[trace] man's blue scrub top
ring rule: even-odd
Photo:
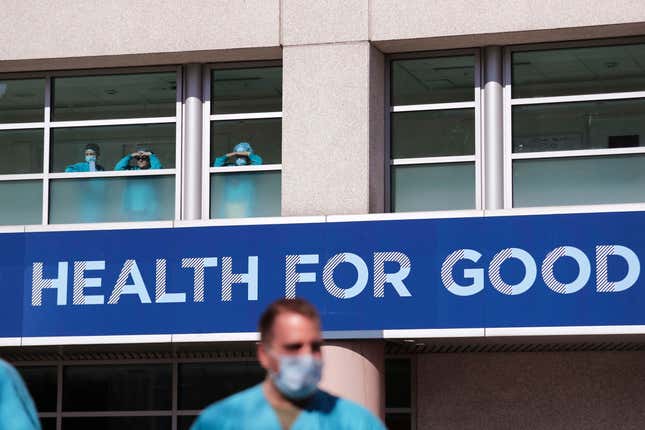
[[[40,425],[33,401],[30,396],[24,383],[16,370],[4,361],[0,360],[0,429],[13,430],[40,430]]]

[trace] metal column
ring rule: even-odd
[[[184,116],[185,132],[183,145],[183,162],[182,219],[189,220],[201,219],[202,169],[202,85],[202,66],[198,64],[189,64],[186,66],[185,81]]]
[[[485,48],[484,63],[484,138],[483,142],[484,156],[484,209],[502,209],[504,204],[503,155],[503,100],[502,51],[501,47],[494,46]]]

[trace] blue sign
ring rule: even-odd
[[[645,212],[585,214],[298,224],[0,234],[0,337],[124,335],[255,332],[259,314],[270,302],[281,297],[305,297],[321,310],[324,330],[363,330],[561,326],[645,325],[645,285],[641,278],[640,262],[645,253]]]

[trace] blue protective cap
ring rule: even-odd
[[[236,145],[233,149],[234,152],[248,152],[252,154],[253,150],[251,146],[248,142],[241,142]]]

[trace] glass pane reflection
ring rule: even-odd
[[[444,210],[469,209],[475,208],[475,168],[474,163],[451,163],[414,166],[393,166],[391,185],[392,191],[391,207],[393,212]]]
[[[0,131],[0,174],[16,174],[39,173],[43,172],[43,138],[44,133],[42,129],[32,129],[28,130],[8,130]]]
[[[85,417],[63,418],[62,423],[63,430],[86,430],[90,429],[95,430],[172,430],[171,417]]]
[[[47,412],[55,412],[57,401],[57,368],[54,366],[26,366],[17,368],[21,375],[36,405],[38,413]]]
[[[113,178],[95,178],[59,179],[50,181],[50,223],[79,223],[102,222],[170,220],[174,217],[174,196],[175,176],[136,176]]]
[[[85,147],[89,144],[97,145],[100,152],[95,163],[105,170],[113,170],[118,162],[125,156],[139,149],[153,152],[158,158],[164,168],[175,168],[175,123],[170,124],[162,124],[119,126],[58,128],[52,130],[51,154],[51,172],[64,172],[67,167],[79,163],[83,164]]]
[[[14,225],[41,224],[42,220],[42,180],[28,180],[26,181],[4,181],[0,182],[0,201],[3,202],[0,212],[0,225]]]
[[[402,105],[461,102],[474,100],[475,91],[474,87],[475,65],[473,56],[460,56],[458,57],[443,57],[397,60],[392,62],[391,104],[395,106]]]
[[[411,360],[407,359],[386,359],[385,364],[385,388],[386,408],[407,408],[411,407],[411,394],[412,390],[411,383],[412,374],[411,369]]]
[[[210,218],[237,218],[267,216],[281,216],[281,171],[264,171],[262,172],[247,172],[211,174],[211,193]],[[230,168],[234,170],[235,166]]]
[[[266,67],[262,68],[230,69],[212,70],[211,92],[212,114],[244,113],[259,112],[277,112],[282,110],[282,67]]]
[[[525,160],[514,160],[513,165],[513,207],[624,203],[645,202],[645,155],[621,155],[615,156]]]
[[[176,73],[172,72],[131,74],[91,76],[57,77],[53,79],[53,121],[90,120],[116,118],[153,117],[176,116]]]
[[[0,123],[44,122],[44,107],[45,79],[40,79],[5,80],[0,79]]]
[[[472,155],[475,150],[475,124],[474,109],[458,109],[456,110],[447,110],[393,113],[391,126],[392,132],[391,158],[407,158],[441,156]]]
[[[513,152],[530,152],[633,147],[645,145],[645,99],[634,99],[630,100],[602,101],[571,103],[545,104],[513,107]]]

